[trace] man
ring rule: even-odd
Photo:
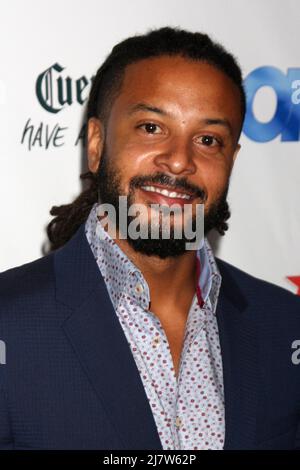
[[[90,185],[72,204],[52,208],[53,219],[47,228],[52,251],[43,258],[3,273],[0,278],[0,314],[1,338],[6,346],[6,364],[1,366],[0,399],[0,448],[74,449],[293,449],[299,446],[297,431],[300,419],[300,370],[292,359],[293,344],[300,336],[300,303],[298,298],[285,290],[253,277],[214,257],[206,237],[196,250],[186,250],[186,238],[175,238],[176,218],[171,216],[170,238],[162,238],[163,212],[158,220],[159,238],[122,237],[120,214],[115,219],[115,238],[99,210],[105,204],[120,209],[120,196],[125,196],[129,204],[141,204],[147,210],[139,220],[140,227],[148,228],[157,213],[153,203],[169,207],[176,203],[187,212],[188,207],[195,227],[197,205],[204,204],[204,234],[214,228],[221,234],[226,233],[229,211],[226,199],[230,174],[240,147],[239,142],[245,111],[245,96],[240,69],[234,58],[206,35],[162,27],[142,36],[130,38],[117,45],[97,72],[88,102],[87,150]],[[136,218],[128,213],[125,218],[128,225]]]

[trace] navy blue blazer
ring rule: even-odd
[[[131,351],[110,300],[105,284],[86,239],[83,223],[69,242],[61,248],[39,259],[0,274],[0,339],[6,344],[6,363],[0,366],[0,449],[104,449],[109,450],[162,449],[154,419]],[[222,278],[217,314],[223,363],[225,402],[225,449],[292,449],[300,447],[300,374],[300,366],[292,362],[292,343],[300,337],[300,299],[286,290],[251,276],[225,262],[217,259]]]

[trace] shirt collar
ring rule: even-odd
[[[150,292],[149,287],[142,273],[126,255],[117,244],[104,229],[97,217],[97,209],[98,203],[95,203],[92,208],[85,224],[85,233],[91,249],[106,284],[110,297],[115,308],[117,308],[123,296],[127,296],[132,301],[144,308],[147,310],[150,302]],[[203,306],[210,307],[215,314],[221,281],[221,276],[217,267],[212,250],[206,237],[197,252],[198,274],[198,286],[197,291],[199,304],[201,302]]]
[[[216,263],[212,249],[207,239],[205,237],[203,246],[197,253],[197,257],[200,262],[200,270],[199,281],[198,283],[200,286],[203,300],[205,304],[210,303],[211,308],[215,314],[222,279]]]

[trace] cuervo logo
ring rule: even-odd
[[[87,99],[88,89],[94,77],[89,80],[84,75],[75,80],[68,76],[63,77],[62,72],[66,69],[56,62],[38,76],[36,82],[36,94],[39,102],[44,109],[49,112],[54,114],[59,112],[67,106],[71,106],[75,101],[82,106]]]

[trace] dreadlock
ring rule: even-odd
[[[98,70],[92,84],[87,106],[87,120],[93,117],[101,119],[104,125],[107,120],[113,102],[121,88],[126,67],[130,64],[143,59],[165,55],[178,55],[211,64],[225,73],[236,84],[240,91],[241,122],[243,123],[246,109],[246,103],[245,92],[243,87],[241,70],[234,56],[228,52],[219,44],[213,41],[208,35],[197,32],[191,32],[175,28],[166,27],[153,30],[144,35],[130,37],[116,45]],[[71,204],[51,207],[50,214],[55,218],[47,225],[47,233],[50,243],[50,250],[56,249],[64,245],[73,235],[84,221],[85,222],[94,203],[98,201],[98,174],[89,171],[79,176],[88,186]],[[216,228],[222,236],[228,227],[226,220],[231,216],[226,202],[223,206],[219,224]]]

